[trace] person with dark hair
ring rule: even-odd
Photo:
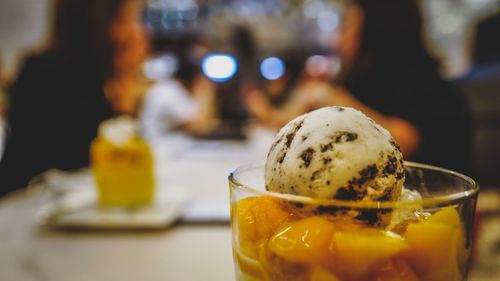
[[[32,177],[50,168],[69,169],[78,168],[89,164],[89,145],[96,135],[100,122],[118,113],[130,113],[134,111],[138,88],[136,81],[143,60],[147,54],[147,38],[139,19],[139,0],[57,0],[55,4],[55,22],[49,47],[41,53],[29,57],[25,62],[18,77],[10,89],[10,107],[8,115],[8,124],[9,128],[5,150],[0,165],[0,195],[15,189],[25,187]]]
[[[422,20],[417,0],[352,0],[347,4],[337,43],[335,47],[342,60],[342,70],[335,84],[328,87],[318,87],[318,84],[299,98],[292,98],[285,111],[267,107],[268,115],[284,123],[293,117],[318,107],[336,105],[355,107],[389,130],[399,145],[407,160],[411,160],[436,165],[466,173],[471,171],[472,124],[467,103],[461,92],[451,84],[443,80],[438,73],[438,63],[429,54],[424,46],[422,38]],[[251,108],[266,107],[263,103],[253,102],[259,105]]]
[[[500,29],[500,11],[497,12],[485,18],[480,19],[475,26],[475,40],[471,42],[471,66],[469,70],[466,74],[455,81],[457,85],[461,87],[470,103],[474,118],[474,133],[475,137],[474,148],[474,177],[481,183],[483,187],[491,187],[500,186],[500,173],[497,172],[500,165],[500,151],[497,144],[500,143],[500,37],[498,36]]]
[[[438,70],[440,64],[427,52],[422,39],[422,19],[417,0],[383,0],[377,1],[355,0],[348,9],[348,20],[355,22],[354,26],[357,30],[343,30],[343,34],[350,34],[351,38],[341,38],[346,42],[350,40],[354,51],[341,44],[339,49],[347,64],[343,82],[348,93],[364,104],[360,108],[367,108],[366,112],[389,130],[400,144],[408,160],[436,165],[470,174],[472,163],[472,122],[469,107],[461,91],[440,77]],[[344,24],[345,29],[354,28]]]
[[[477,23],[476,29],[475,40],[473,51],[473,62],[475,66],[496,64],[496,65],[500,64],[500,37],[498,36],[500,28],[500,12],[495,13],[495,14],[483,19]]]

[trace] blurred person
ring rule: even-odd
[[[482,65],[500,64],[500,36],[498,36],[500,29],[500,12],[497,13],[488,17],[483,19],[477,23],[476,28],[475,41],[473,49],[473,62],[476,67]]]
[[[213,84],[201,75],[197,66],[182,61],[183,65],[179,66],[174,76],[166,74],[159,75],[156,82],[148,89],[143,102],[140,115],[142,132],[145,137],[151,140],[158,139],[174,131],[184,132],[196,136],[201,136],[210,132],[216,124],[215,117],[215,90]]]
[[[290,100],[295,104],[289,104],[281,110],[269,107],[267,115],[279,119],[277,123],[284,123],[297,115],[318,107],[335,105],[348,106],[359,109],[390,131],[408,160],[436,165],[466,173],[471,172],[472,125],[468,104],[460,91],[452,85],[441,78],[438,71],[439,63],[430,56],[424,46],[422,38],[422,19],[417,0],[354,0],[348,2],[336,47],[342,59],[343,68],[338,82],[329,88],[321,86],[317,94],[310,95],[309,91],[302,91],[305,97],[295,97]],[[259,100],[260,105],[250,107],[265,106],[260,98],[253,97],[252,100]]]
[[[231,35],[230,40],[231,51],[237,63],[237,71],[234,76],[227,81],[221,82],[215,84],[217,94],[216,105],[218,117],[221,119],[221,125],[225,131],[226,127],[229,134],[234,133],[236,137],[240,137],[241,133],[241,129],[248,118],[248,114],[244,106],[241,93],[243,88],[250,87],[254,87],[258,85],[258,48],[253,35],[252,30],[248,26],[240,25],[235,27]]]
[[[471,54],[472,60],[472,66],[468,73],[456,81],[459,86],[463,89],[470,103],[474,117],[475,126],[474,159],[474,176],[480,182],[483,187],[496,187],[500,186],[500,175],[497,170],[500,165],[500,149],[497,148],[500,141],[500,39],[497,34],[500,30],[500,13],[498,13],[482,19],[475,25],[475,40],[471,42],[473,46]]]
[[[308,76],[304,70],[304,66],[303,61],[284,55],[284,72],[282,76],[276,79],[263,82],[259,87],[248,87],[244,89],[245,104],[251,114],[265,124],[275,128],[281,127],[290,120],[299,115],[314,109],[320,104],[317,96],[329,95],[331,90],[331,86],[323,80],[323,83],[319,82],[321,79],[316,80]]]
[[[141,66],[148,49],[147,36],[141,24],[139,14],[141,3],[137,0],[56,0],[55,5],[55,19],[50,44],[43,52],[31,56],[26,59],[19,75],[9,91],[10,105],[8,116],[9,129],[4,154],[0,164],[0,195],[21,187],[25,187],[32,177],[50,168],[72,169],[89,165],[89,145],[96,135],[98,126],[102,121],[116,114],[133,114],[142,89],[137,75],[142,71]]]
[[[5,86],[5,80],[3,70],[3,64],[1,56],[0,58],[0,88],[6,87]]]
[[[5,123],[7,100],[6,94],[4,89],[6,88],[6,81],[3,76],[3,72],[1,56],[0,58],[0,155],[4,154],[3,153],[4,146],[5,128]]]
[[[1,56],[0,58],[0,129],[2,136],[0,139],[4,140],[3,139],[4,122],[6,114],[7,100],[5,89],[8,87],[8,83],[6,78],[4,77],[3,66]],[[3,140],[0,144],[0,152],[2,148],[3,150]]]
[[[244,129],[248,116],[246,109],[243,102],[242,93],[243,89],[256,87],[259,83],[258,74],[258,50],[251,30],[247,26],[239,25],[234,28],[230,38],[230,48],[226,57],[235,62],[235,72],[221,79],[211,77],[211,72],[218,69],[204,69],[204,76],[197,76],[193,87],[193,91],[198,92],[210,92],[213,94],[205,94],[206,99],[212,97],[210,101],[211,106],[206,108],[211,111],[212,120],[210,128],[198,135],[199,137],[213,139],[241,139],[245,138]],[[205,48],[202,60],[215,53],[207,53]],[[220,65],[223,68],[228,65]]]

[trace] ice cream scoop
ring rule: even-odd
[[[344,200],[374,200],[383,201],[396,200],[400,196],[404,181],[403,158],[400,149],[393,139],[388,131],[358,110],[352,108],[335,106],[322,108],[300,116],[292,120],[278,132],[268,154],[265,170],[266,189],[275,192],[319,198],[324,198]]]

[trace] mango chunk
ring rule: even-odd
[[[402,237],[392,232],[375,229],[359,229],[356,231],[334,231],[332,242],[329,248],[333,256],[334,262],[329,265],[330,270],[343,280],[367,280],[366,275],[385,263],[394,256],[408,249],[408,246]]]
[[[252,258],[258,258],[258,246],[271,237],[282,224],[288,221],[291,215],[289,211],[286,210],[278,200],[270,197],[262,196],[260,197],[248,197],[237,202],[236,209],[236,215],[239,243],[239,247],[244,254]]]
[[[274,253],[267,244],[263,244],[259,253],[260,254],[259,259],[263,268],[265,273],[265,281],[310,281],[311,270],[311,266],[306,263],[298,262],[294,262],[289,260]]]
[[[465,230],[461,221],[460,216],[455,208],[451,207],[447,207],[429,217],[427,221],[440,222],[452,225],[457,227],[457,232],[458,237],[457,242],[458,254],[458,261],[459,267],[466,266],[468,259],[469,255],[468,251],[471,250],[466,248],[465,234],[464,232]]]
[[[404,259],[396,258],[381,266],[374,274],[370,281],[420,281],[419,277],[416,274]]]
[[[441,210],[435,213],[425,220],[428,222],[432,222],[441,223],[449,225],[456,227],[460,227],[461,223],[460,222],[460,217],[457,211],[452,207],[446,207]]]
[[[269,246],[272,251],[278,255],[292,262],[298,262],[311,263],[317,265],[324,264],[328,264],[332,262],[332,256],[328,249],[331,241],[334,230],[334,225],[328,220],[318,217],[310,217],[301,220],[284,224],[273,237],[269,240]]]
[[[240,270],[242,275],[245,275],[247,279],[263,280],[265,275],[264,274],[263,269],[261,265],[258,260],[250,258],[250,257],[244,255],[244,254],[237,250],[233,249],[233,256],[239,269]]]
[[[423,222],[409,224],[404,236],[410,247],[405,256],[411,266],[423,280],[434,281],[456,281],[461,280],[458,264],[458,248],[460,236],[459,228],[450,224],[446,224],[429,219]]]

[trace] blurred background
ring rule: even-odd
[[[208,37],[212,40],[221,40],[215,37],[227,36],[233,24],[243,21],[254,29],[263,48],[269,51],[274,48],[282,48],[288,44],[307,45],[328,45],[327,34],[334,33],[338,27],[341,14],[339,6],[342,1],[322,1],[318,0],[298,1],[198,1],[191,0],[171,1],[151,1],[147,1],[144,19],[160,49],[165,40],[174,41],[177,47],[200,36]],[[425,19],[425,31],[428,42],[433,51],[446,61],[444,70],[448,77],[457,77],[465,73],[471,65],[471,41],[475,35],[474,27],[478,21],[497,12],[500,5],[498,0],[464,0],[458,1],[444,0],[434,1],[422,0],[421,4]],[[48,39],[51,16],[52,0],[27,0],[21,1],[3,0],[0,5],[0,30],[2,38],[2,47],[1,52],[4,78],[12,78],[17,72],[20,60],[26,52],[38,47]],[[268,43],[263,39],[280,35],[280,46]],[[313,41],[297,40],[307,34],[313,37]]]
[[[473,254],[476,261],[472,280],[500,280],[500,221],[500,0],[0,0],[0,252],[0,280],[69,280],[109,280],[205,280],[215,275],[214,280],[232,280],[229,219],[228,173],[246,163],[263,163],[276,132],[294,117],[325,106],[347,106],[359,109],[390,132],[407,160],[430,164],[465,173],[478,181],[482,188],[477,223],[473,228],[479,242]],[[51,232],[46,226],[59,230],[78,229],[85,231]],[[174,223],[174,227],[162,232],[136,230],[163,230]]]
[[[147,31],[147,54],[141,64],[142,74],[147,81],[144,91],[131,101],[118,100],[113,106],[114,113],[139,116],[143,135],[151,139],[180,128],[191,136],[209,139],[245,139],[251,121],[258,120],[272,128],[277,129],[293,116],[271,110],[287,108],[287,101],[295,99],[304,104],[294,92],[319,92],[307,100],[323,100],[295,111],[296,115],[323,105],[354,105],[349,102],[325,102],[317,83],[329,87],[343,86],[371,110],[384,116],[399,116],[356,94],[356,87],[349,87],[350,63],[342,53],[343,44],[348,44],[342,31],[349,16],[349,1],[333,0],[277,0],[255,1],[233,0],[148,0],[140,3],[140,20]],[[480,183],[488,186],[500,185],[498,169],[500,156],[497,145],[500,140],[500,95],[498,88],[499,35],[498,13],[500,9],[500,0],[422,0],[417,2],[422,13],[422,41],[429,54],[438,61],[438,76],[453,84],[465,97],[468,108],[455,109],[456,103],[438,102],[442,112],[452,111],[471,113],[470,119],[460,119],[463,114],[448,118],[446,123],[440,123],[441,128],[447,128],[450,123],[471,122],[472,156],[457,161],[467,161],[469,165],[455,166],[423,157],[411,157],[418,147],[424,147],[436,130],[427,132],[418,121],[401,115],[403,130],[413,129],[413,139],[420,135],[419,141],[406,140],[395,136],[410,159],[453,168],[476,177]],[[52,29],[56,16],[53,0],[3,0],[0,4],[0,80],[3,91],[1,102],[4,128],[11,128],[7,117],[12,104],[9,94],[20,74],[25,58],[46,49],[52,39]],[[424,107],[433,104],[432,97],[423,95],[426,102],[417,104]],[[273,115],[290,116],[285,121],[268,118],[272,111]],[[442,143],[452,144],[452,136]],[[430,149],[427,155],[439,153]],[[460,134],[453,136],[460,143]],[[397,136],[397,130],[388,129]],[[417,78],[410,83],[420,83]],[[417,90],[425,92],[426,86]],[[456,162],[450,155],[449,162]],[[427,109],[421,108],[423,116]]]

